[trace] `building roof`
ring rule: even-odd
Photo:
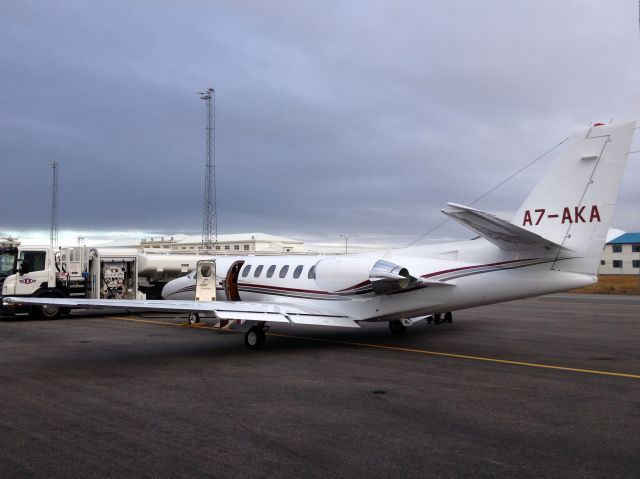
[[[240,242],[277,242],[291,244],[303,244],[303,241],[257,232],[255,233],[225,234],[217,234],[217,243]],[[202,235],[173,234],[175,235],[161,235],[144,238],[141,243],[166,243],[171,242],[177,244],[197,244],[202,242]]]
[[[608,242],[608,244],[631,244],[640,243],[640,232],[636,232],[632,233],[627,233],[623,234]]]
[[[217,237],[218,243],[222,243],[235,242],[233,243],[257,241],[258,242],[276,242],[290,244],[303,244],[303,241],[257,232],[255,233],[227,234],[218,234]],[[202,235],[175,235],[175,242],[179,244],[196,244],[202,241]]]

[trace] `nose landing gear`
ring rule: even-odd
[[[188,322],[190,325],[194,325],[200,322],[200,317],[199,313],[193,312],[191,313],[190,313],[188,318]]]

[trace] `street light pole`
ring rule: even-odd
[[[339,234],[340,237],[344,238],[345,242],[345,254],[348,254],[348,239],[351,238],[347,235]]]

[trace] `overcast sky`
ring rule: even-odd
[[[200,233],[205,165],[205,104],[195,93],[210,86],[216,89],[216,163],[219,233],[262,232],[310,240],[342,241],[337,234],[350,234],[355,240],[402,244],[430,230],[445,217],[438,211],[449,201],[467,204],[576,130],[597,121],[640,119],[640,41],[637,0],[599,1],[332,1],[206,1],[81,1],[4,1],[0,18],[0,161],[2,165],[0,232],[25,235],[32,230],[49,230],[52,161],[59,162],[59,228],[86,232]],[[509,219],[552,160],[546,158],[475,205]],[[630,155],[613,227],[640,232],[640,154]],[[458,225],[445,225],[430,236],[470,236]]]

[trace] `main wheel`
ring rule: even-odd
[[[436,324],[441,324],[442,320],[441,318],[441,314],[440,313],[436,313],[438,314],[433,315],[433,322]]]
[[[446,312],[444,316],[444,322],[447,323],[452,323],[453,318],[452,317],[452,313],[450,312]]]
[[[198,313],[194,312],[193,312],[189,314],[188,320],[189,324],[193,325],[199,323],[200,321],[200,317]]]
[[[400,334],[405,332],[407,328],[406,327],[401,320],[391,320],[393,321],[389,321],[389,327],[390,331],[394,334]]]
[[[245,343],[246,347],[253,350],[257,350],[261,349],[264,345],[266,338],[264,330],[262,326],[257,325],[250,328],[245,334]]]

